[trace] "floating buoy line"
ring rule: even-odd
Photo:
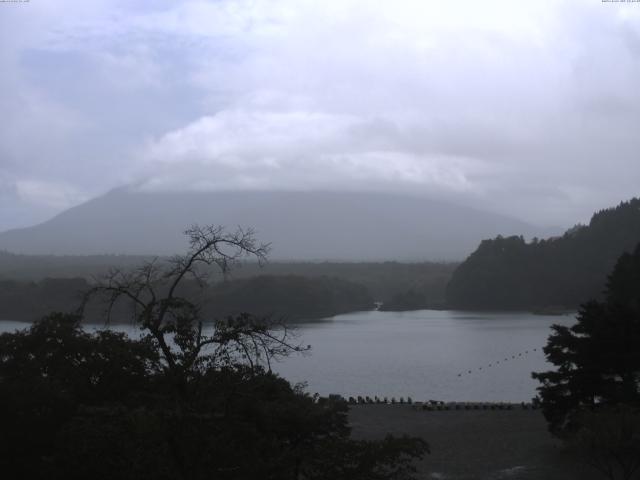
[[[532,348],[507,356],[503,359],[497,360],[487,364],[473,368],[465,370],[457,374],[457,377],[461,377],[482,371],[484,367],[485,368],[492,368],[497,366],[511,361],[520,359],[534,352],[542,351],[542,348],[535,347],[537,348]]]

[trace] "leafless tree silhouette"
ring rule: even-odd
[[[115,269],[96,281],[94,286],[84,295],[81,311],[94,299],[105,303],[105,321],[111,322],[116,305],[124,301],[133,307],[131,318],[144,334],[151,336],[161,353],[164,368],[169,373],[178,373],[182,376],[192,370],[203,366],[216,367],[235,365],[240,361],[248,364],[252,369],[259,365],[265,365],[270,371],[272,359],[308,349],[293,342],[294,336],[284,323],[268,318],[257,318],[248,313],[226,318],[203,318],[198,298],[184,293],[186,283],[196,284],[200,293],[204,292],[212,273],[217,271],[225,276],[242,258],[255,258],[261,265],[265,262],[270,248],[269,244],[257,243],[254,230],[239,228],[230,234],[221,226],[193,226],[185,231],[189,241],[189,248],[186,254],[166,259],[154,259],[130,271]]]

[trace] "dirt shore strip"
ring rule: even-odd
[[[366,404],[350,406],[349,418],[355,438],[378,439],[388,434],[419,436],[429,442],[432,451],[418,465],[421,478],[433,480],[498,480],[502,479],[551,480],[589,480],[602,478],[595,470],[565,453],[558,442],[548,433],[545,421],[540,411],[517,408],[510,410],[465,410],[431,411],[418,410],[409,405],[386,405]]]

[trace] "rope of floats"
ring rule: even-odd
[[[486,368],[492,368],[504,363],[520,359],[534,352],[542,351],[542,348],[535,347],[537,348],[531,348],[514,354],[506,357],[504,359],[495,361],[479,367],[471,369],[467,369],[457,374],[457,377],[461,377],[467,375],[479,372]]]
[[[423,401],[415,401],[410,397],[400,397],[397,399],[394,397],[349,396],[348,398],[335,394],[331,394],[328,399],[343,401],[352,406],[377,404],[388,405],[409,405],[413,410],[436,411],[467,410],[513,410],[518,408],[525,410],[537,410],[540,404],[535,400],[527,402],[463,402],[431,400]],[[327,400],[316,397],[316,401],[322,402]]]
[[[411,405],[413,409],[419,410],[436,411],[459,410],[511,410],[518,407],[525,410],[537,410],[539,406],[537,401],[527,402],[447,402],[435,400],[421,401],[413,401],[411,397],[399,397],[397,400],[395,397],[361,396],[353,396],[345,397],[339,394],[331,394],[327,397],[344,401],[351,405],[382,404],[404,404]],[[468,369],[457,374],[457,378],[479,372],[486,368],[492,368],[504,363],[520,359],[535,352],[542,351],[542,348],[536,347],[524,350],[520,352],[509,355],[501,359],[473,369]],[[315,401],[325,401],[317,393],[313,396]]]

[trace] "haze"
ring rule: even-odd
[[[640,478],[640,5],[633,0],[0,0],[0,472],[8,479],[281,479],[565,479]]]
[[[0,136],[0,230],[31,225],[119,186],[146,191],[189,190],[371,190],[381,192],[408,192],[503,214],[541,226],[569,226],[588,219],[592,212],[637,194],[640,109],[640,8],[638,4],[588,1],[475,1],[433,2],[402,0],[391,2],[344,0],[316,2],[302,0],[149,2],[143,1],[38,1],[0,4],[0,109],[4,118]]]

